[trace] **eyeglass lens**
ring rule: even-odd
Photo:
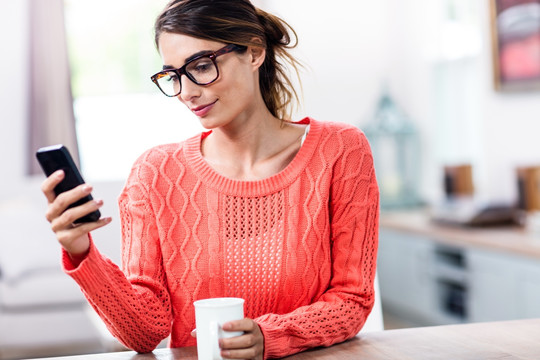
[[[218,71],[214,62],[208,57],[203,57],[187,64],[185,71],[186,75],[194,82],[199,85],[204,85],[212,82],[216,80],[218,76]],[[177,96],[181,91],[181,82],[176,71],[171,70],[162,72],[158,75],[157,82],[159,86],[166,95],[171,96]]]

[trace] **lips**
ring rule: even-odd
[[[201,117],[205,116],[212,108],[217,101],[216,99],[215,101],[209,104],[203,105],[193,108],[191,108],[191,110],[196,116]]]

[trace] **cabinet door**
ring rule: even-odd
[[[469,250],[468,254],[469,274],[469,288],[470,322],[490,321],[509,320],[519,318],[519,314],[517,305],[518,287],[516,280],[519,276],[520,270],[520,262],[506,254],[501,254],[478,250]]]
[[[421,316],[425,318],[430,317],[434,308],[435,296],[435,287],[430,272],[433,249],[432,242],[422,237],[385,229],[381,229],[379,236],[378,272],[380,281],[381,297],[384,305],[396,311],[408,313],[412,317]]]
[[[518,289],[517,303],[518,315],[519,318],[540,318],[540,261],[527,260],[523,261],[523,260],[519,263],[520,271],[516,280]]]

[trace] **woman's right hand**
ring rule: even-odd
[[[46,218],[51,225],[51,227],[61,245],[69,254],[74,259],[82,256],[88,251],[90,244],[88,233],[105,225],[111,222],[111,218],[102,218],[95,222],[74,224],[75,220],[100,208],[103,204],[103,200],[95,200],[89,201],[82,205],[68,209],[69,205],[84,197],[91,193],[93,187],[83,184],[73,189],[56,196],[54,189],[59,182],[63,181],[65,175],[63,171],[59,170],[50,175],[42,184],[41,188],[47,199],[48,203],[48,207],[46,213]]]

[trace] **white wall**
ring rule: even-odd
[[[490,71],[484,72],[483,90],[481,99],[482,117],[481,127],[485,148],[483,160],[486,166],[486,172],[483,184],[488,194],[493,197],[515,197],[516,191],[514,174],[516,165],[540,165],[540,91],[525,93],[500,93],[493,91],[491,84],[491,49],[487,46],[482,54],[482,61]],[[484,35],[485,41],[489,41],[489,22],[487,1],[482,1],[485,8],[483,22]]]
[[[390,30],[389,52],[392,60],[390,68],[394,93],[405,109],[418,124],[423,136],[424,194],[430,199],[438,197],[442,193],[441,172],[442,164],[469,161],[474,165],[476,191],[480,197],[493,201],[513,201],[517,195],[515,176],[515,167],[524,164],[540,165],[540,148],[538,141],[540,130],[540,92],[505,94],[494,91],[493,87],[489,0],[467,0],[476,17],[472,19],[481,42],[478,52],[472,52],[458,59],[449,59],[434,49],[434,41],[438,40],[439,52],[447,45],[442,37],[440,23],[434,22],[440,15],[441,8],[437,8],[435,0],[387,0],[389,8],[397,10],[388,13],[392,17]]]
[[[28,33],[27,26],[28,20],[26,16],[27,0],[18,0],[16,1],[0,1],[0,43],[2,47],[0,59],[0,162],[0,200],[12,194],[14,190],[18,187],[25,173],[25,168],[23,157],[26,152],[25,144],[26,120],[26,91],[27,55]]]
[[[266,0],[261,2],[262,8],[281,17],[295,29],[299,38],[299,44],[294,53],[307,67],[301,74],[304,97],[304,108],[297,112],[297,117],[308,115],[320,120],[345,122],[358,125],[374,112],[374,103],[382,88],[382,82],[387,76],[389,61],[387,54],[388,24],[386,1],[363,1],[335,0],[330,3],[324,0],[298,1],[274,1]]]

